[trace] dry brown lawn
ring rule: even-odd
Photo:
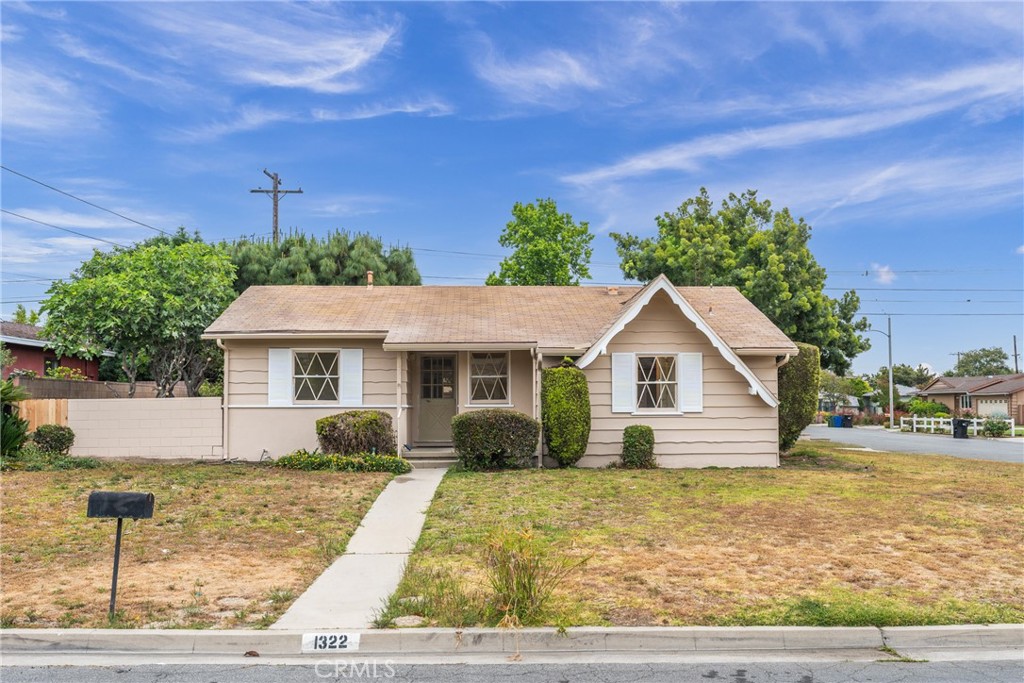
[[[100,469],[51,472],[4,472],[0,477],[0,611],[4,627],[106,627],[116,520],[86,519],[86,501],[91,490],[152,491],[157,498],[152,520],[125,521],[118,590],[116,626],[157,627],[264,627],[273,622],[343,548],[364,514],[392,475],[294,471],[245,465],[104,463]]]
[[[457,582],[472,604],[488,592],[482,560],[484,543],[498,527],[531,527],[551,553],[591,559],[559,588],[543,622],[554,625],[765,624],[847,625],[1024,621],[1024,470],[1020,465],[932,456],[849,451],[829,446],[801,444],[780,469],[623,471],[586,470],[450,473],[441,485],[398,597],[429,595],[438,577]],[[481,611],[449,605],[428,614],[435,623],[451,626],[480,619]]]

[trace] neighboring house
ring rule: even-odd
[[[510,408],[540,419],[540,370],[572,357],[588,376],[593,426],[583,466],[602,466],[619,458],[623,427],[640,422],[654,427],[657,455],[662,467],[778,465],[777,369],[798,351],[793,343],[733,287],[674,287],[663,275],[644,287],[411,287],[277,286],[249,287],[206,331],[205,338],[217,340],[225,351],[224,416],[226,457],[257,460],[264,451],[276,457],[296,448],[315,448],[314,420],[346,409],[369,408],[384,410],[392,415],[400,443],[414,447],[451,446],[451,417],[462,412],[484,408]]]
[[[73,357],[58,357],[51,349],[47,348],[48,340],[41,336],[42,329],[34,325],[2,321],[0,325],[0,342],[11,351],[16,360],[13,366],[3,369],[3,378],[7,378],[13,372],[19,370],[29,370],[41,377],[45,376],[47,370],[51,368],[66,367],[78,369],[89,379],[98,380],[99,361]]]
[[[1024,373],[1006,375],[994,375],[982,377],[962,377],[938,376],[917,393],[919,397],[944,404],[950,408],[950,412],[968,410],[972,410],[980,417],[996,414],[1004,414],[1012,417],[1018,422],[1024,422]]]
[[[857,397],[852,395],[837,395],[819,391],[818,398],[818,410],[820,411],[840,414],[860,414],[861,410],[860,403]]]

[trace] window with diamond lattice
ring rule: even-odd
[[[297,352],[293,356],[294,401],[329,401],[336,402],[338,398],[339,364],[339,352]]]
[[[470,368],[471,398],[472,402],[499,402],[504,403],[508,401],[508,355],[504,353],[473,353],[470,357]]]
[[[676,369],[676,356],[637,356],[637,407],[641,409],[677,409],[677,391],[678,387]]]

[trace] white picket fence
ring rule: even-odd
[[[954,418],[919,417],[915,416],[909,417],[904,416],[900,418],[901,431],[909,427],[911,432],[939,433],[952,433],[952,423]],[[989,418],[974,418],[969,420],[971,424],[969,428],[975,437],[979,434],[981,427]],[[1013,418],[1002,420],[1010,426],[1009,435],[1014,435],[1015,423]]]

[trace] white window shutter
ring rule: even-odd
[[[363,350],[359,348],[353,349],[340,349],[340,386],[339,395],[341,406],[361,406],[363,402]]]
[[[681,394],[680,409],[683,413],[692,412],[703,412],[703,355],[699,353],[678,353],[677,369],[679,380],[679,389]]]
[[[269,348],[268,353],[268,395],[267,399],[268,405],[291,405],[293,396],[292,377],[292,354],[290,349],[284,348]]]
[[[612,372],[612,413],[634,413],[636,402],[635,361],[635,355],[631,353],[613,353],[611,358]]]

